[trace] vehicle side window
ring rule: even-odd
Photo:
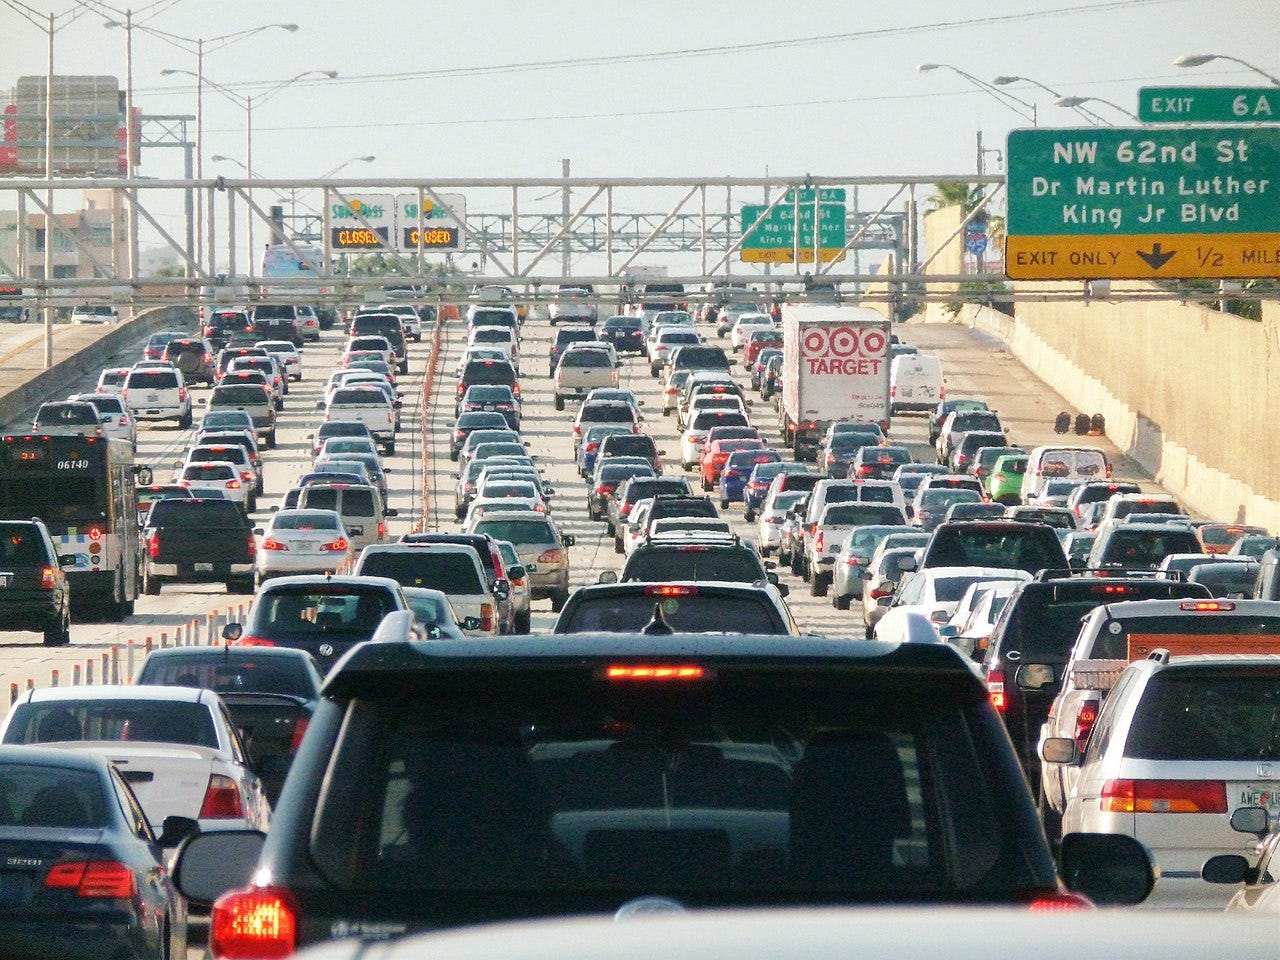
[[[112,785],[118,802],[134,835],[147,842],[154,844],[155,838],[148,821],[133,793],[113,765],[110,771]]]
[[[238,729],[226,710],[225,705],[219,705],[217,708],[229,737],[231,752],[235,761],[241,765],[248,766],[247,752],[241,741]]]
[[[898,599],[898,603],[902,605],[919,603],[923,590],[925,578],[919,575],[910,577],[899,592]]]
[[[1138,673],[1131,671],[1126,671],[1108,695],[1104,703],[1097,722],[1088,743],[1084,758],[1085,763],[1094,762],[1105,753],[1114,733],[1115,722],[1123,704],[1124,697],[1128,689],[1135,681]]]

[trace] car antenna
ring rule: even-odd
[[[669,635],[674,633],[673,629],[666,621],[662,610],[662,606],[660,602],[655,602],[653,614],[652,618],[640,632],[644,635],[652,636],[655,635]]]

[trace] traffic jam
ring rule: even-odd
[[[1280,917],[1280,545],[1269,530],[1190,515],[1175,498],[1131,477],[1088,429],[1030,443],[980,394],[953,389],[946,358],[921,349],[921,327],[815,293],[790,299],[732,280],[691,288],[655,277],[603,292],[569,281],[542,300],[493,284],[446,292],[391,287],[326,324],[318,304],[208,303],[188,326],[150,333],[131,364],[103,369],[93,386],[40,404],[29,426],[0,438],[0,627],[39,633],[38,647],[75,648],[71,621],[131,623],[152,603],[244,599],[244,613],[205,643],[153,649],[119,681],[17,689],[0,734],[0,922],[14,956],[278,958],[333,939],[382,940],[500,921],[800,906],[955,906],[1075,915],[1104,906]]]

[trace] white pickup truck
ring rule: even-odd
[[[334,390],[327,403],[322,400],[317,402],[317,408],[326,410],[326,420],[360,421],[364,423],[378,444],[383,447],[387,455],[393,455],[395,451],[396,415],[401,403],[400,399],[390,400],[384,391],[375,386],[352,385],[339,387]]]
[[[0,739],[6,744],[35,744],[92,752],[108,758],[131,787],[156,835],[161,835],[166,817],[179,816],[198,820],[202,831],[238,829],[267,830],[270,819],[270,808],[259,776],[249,767],[248,757],[221,699],[213,691],[183,686],[118,685],[50,688],[27,691],[7,716]]]

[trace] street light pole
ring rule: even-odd
[[[203,38],[197,38],[197,68],[195,156],[195,175],[197,181],[203,181],[203,158],[202,154],[203,140]],[[204,268],[204,237],[203,233],[204,201],[203,191],[197,187],[195,201],[196,231],[196,263]],[[208,216],[212,217],[213,213],[211,209]]]
[[[1264,77],[1274,85],[1280,86],[1280,77],[1273,75],[1251,63],[1233,56],[1220,54],[1195,54],[1180,56],[1172,64],[1179,67],[1197,67],[1216,59],[1227,60],[1238,64]]]
[[[126,10],[125,23],[126,49],[126,116],[125,120],[126,134],[126,179],[133,180],[135,173],[136,134],[134,126],[132,48],[132,10]],[[127,259],[130,282],[130,318],[136,313],[134,298],[138,266],[138,221],[136,189],[131,188],[128,198],[128,254]]]
[[[45,198],[44,263],[45,296],[44,317],[44,366],[46,370],[53,365],[53,335],[54,309],[51,303],[52,289],[50,285],[53,272],[53,211],[54,198],[51,183],[53,176],[53,113],[55,16],[51,12],[48,17],[48,31],[45,134],[45,177],[49,184],[46,189]]]
[[[254,233],[254,215],[252,207],[252,186],[246,188],[247,228],[247,245],[248,249],[247,268],[247,275],[252,277],[254,270],[254,256],[255,252]],[[252,152],[252,96],[245,96],[246,126],[246,158],[245,163],[246,175],[251,181],[253,177]]]
[[[1017,97],[990,84],[967,72],[947,63],[924,63],[918,65],[917,71],[923,73],[939,69],[949,70],[967,80],[980,90],[990,95],[1010,109],[1032,122],[1033,126],[1038,126],[1038,111],[1035,104]],[[1030,114],[1026,114],[1014,103],[1028,109]]]
[[[1062,96],[1055,100],[1054,104],[1059,107],[1076,108],[1087,102],[1095,102],[1107,105],[1136,123],[1140,123],[1139,118],[1127,109],[1109,100],[1099,97]]]

